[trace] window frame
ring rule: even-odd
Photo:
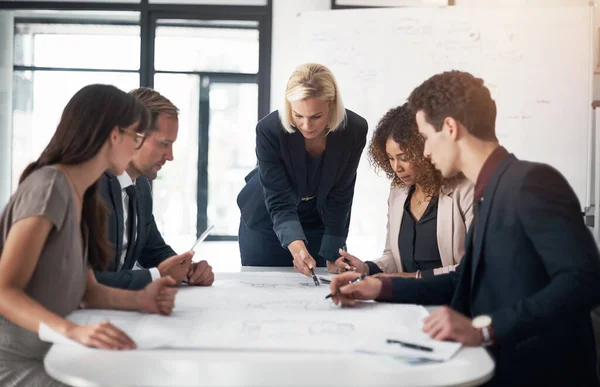
[[[265,6],[256,5],[244,6],[235,5],[179,4],[162,4],[150,3],[146,0],[139,3],[79,2],[45,2],[39,1],[15,2],[0,2],[0,9],[17,10],[84,11],[139,11],[139,22],[118,20],[100,20],[82,17],[39,17],[17,16],[14,21],[14,29],[18,23],[71,24],[116,25],[140,25],[140,70],[51,67],[44,67],[13,65],[13,71],[33,71],[39,70],[50,71],[120,72],[139,72],[141,87],[154,87],[154,74],[167,73],[195,74],[200,77],[199,136],[198,152],[197,237],[207,228],[208,186],[208,147],[210,108],[208,101],[208,93],[210,89],[210,82],[227,83],[258,83],[258,118],[266,116],[270,111],[271,44],[272,40],[272,0],[268,0]],[[253,74],[223,72],[191,71],[155,71],[154,66],[154,52],[157,22],[161,19],[194,20],[210,21],[215,20],[251,21],[258,22],[259,40],[259,63],[258,72]],[[237,241],[237,235],[209,235],[206,241]],[[237,28],[248,28],[241,26]]]

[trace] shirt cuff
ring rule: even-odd
[[[152,278],[152,281],[154,281],[157,279],[161,278],[160,271],[157,269],[159,268],[152,268],[148,269]]]
[[[383,272],[379,266],[375,263],[371,261],[366,261],[365,263],[369,268],[369,275],[373,275],[375,274],[382,273]]]
[[[287,246],[291,243],[297,240],[302,240],[307,242],[303,229],[301,225],[298,221],[286,221],[273,228],[282,246],[287,249]]]
[[[392,279],[389,277],[380,277],[382,278],[378,278],[382,281],[382,286],[380,294],[376,299],[376,301],[379,301],[388,302],[392,301],[392,296],[393,290]]]

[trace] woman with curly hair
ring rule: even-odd
[[[391,187],[388,203],[388,233],[384,252],[381,257],[373,261],[364,262],[345,251],[340,250],[341,257],[336,261],[336,267],[341,270],[348,269],[348,265],[353,266],[357,272],[373,275],[381,273],[410,278],[416,278],[452,272],[460,261],[465,251],[465,236],[472,220],[473,186],[463,176],[446,180],[423,155],[424,141],[417,131],[414,113],[405,104],[388,111],[378,123],[369,147],[369,157],[376,170],[382,170],[391,181]]]

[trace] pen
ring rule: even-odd
[[[362,280],[366,277],[366,274],[364,273],[363,272],[360,276],[350,281],[349,280],[349,284],[360,282]],[[330,294],[325,297],[325,299],[331,298],[331,297],[339,295],[339,290],[338,288],[335,294]]]
[[[347,271],[353,270],[351,268],[349,259],[344,257],[343,260],[347,265],[344,269]],[[356,270],[355,268],[354,270]]]
[[[387,343],[390,344],[398,344],[402,346],[407,348],[431,352],[433,351],[433,348],[419,345],[402,341],[393,339],[387,339]]]
[[[315,286],[320,286],[320,284],[316,276],[313,268],[311,267],[309,267],[309,269],[312,275],[312,278],[315,284]]]
[[[214,227],[214,225],[212,225],[206,229],[195,242],[190,250],[191,252],[199,243],[203,242]],[[186,262],[185,260],[181,260],[178,264],[182,265]],[[189,278],[188,276],[188,279],[181,282],[185,283],[188,283]]]
[[[194,249],[198,244],[204,241],[214,227],[214,225],[212,225],[206,229],[200,236],[193,245],[190,251]]]

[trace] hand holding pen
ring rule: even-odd
[[[372,300],[378,297],[381,293],[382,283],[380,279],[375,278],[362,274],[358,274],[354,272],[346,272],[333,277],[330,287],[332,300],[336,305],[341,302],[344,306],[354,306],[357,300]]]
[[[314,269],[317,267],[316,262],[310,254],[306,248],[304,241],[300,240],[296,240],[289,244],[288,248],[292,255],[293,259],[293,263],[295,270],[309,277],[312,277],[314,273]]]
[[[335,266],[338,270],[337,269],[336,273],[341,273],[349,271],[353,271],[359,273],[359,274],[367,272],[366,264],[361,260],[342,249],[339,250],[340,257],[335,261]]]
[[[364,279],[367,276],[364,273],[360,275],[360,276],[349,281],[349,284],[352,284],[357,283]],[[335,296],[339,296],[340,294],[340,289],[338,288],[335,292],[335,293],[333,292],[326,296],[325,299],[327,299]]]
[[[189,285],[204,286],[211,286],[214,281],[214,274],[210,265],[204,260],[200,260],[202,261],[192,262],[189,266],[187,274],[187,279],[183,281]],[[214,227],[214,225],[212,225],[206,229],[195,242],[189,250],[193,252],[195,247],[204,241]]]

